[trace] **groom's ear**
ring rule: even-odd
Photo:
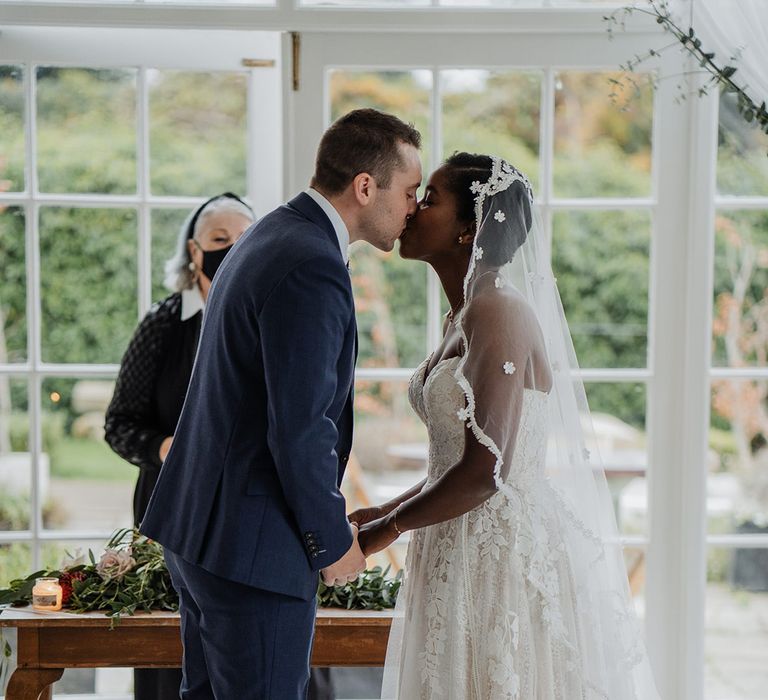
[[[376,187],[375,179],[368,173],[363,172],[356,175],[352,182],[353,193],[357,202],[362,206],[369,205]]]

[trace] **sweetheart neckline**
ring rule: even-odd
[[[418,369],[421,370],[421,365],[425,365],[421,374],[422,386],[425,387],[429,379],[435,372],[440,365],[455,359],[460,359],[460,356],[456,355],[448,358],[443,358],[438,361],[432,369],[431,371],[427,372],[432,355],[429,355],[421,364]]]

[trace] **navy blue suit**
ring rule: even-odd
[[[140,530],[165,546],[169,567],[181,597],[185,647],[185,681],[182,698],[298,698],[306,681],[319,570],[338,560],[353,543],[339,486],[351,448],[353,383],[357,343],[351,283],[333,227],[321,208],[305,193],[257,221],[243,236],[220,266],[208,297],[198,351],[185,403],[169,454],[164,463]],[[249,631],[231,629],[241,612],[248,621],[251,638],[228,639]],[[201,663],[208,666],[211,693],[195,667]],[[242,657],[239,675],[235,661],[244,644],[258,648]],[[196,649],[195,635],[202,635],[202,648]],[[286,686],[282,676],[296,677]]]

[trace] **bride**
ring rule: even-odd
[[[405,579],[390,637],[382,697],[409,700],[650,700],[658,699],[641,634],[633,611],[611,502],[597,455],[589,455],[584,434],[589,415],[569,333],[550,266],[548,246],[534,209],[531,185],[524,175],[501,159],[458,152],[431,176],[417,213],[401,237],[400,255],[432,264],[451,304],[440,345],[415,373],[409,387],[410,402],[429,430],[428,478],[389,503],[353,513],[349,518],[360,525],[360,543],[367,555],[382,549],[410,530]]]

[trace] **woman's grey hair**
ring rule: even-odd
[[[197,211],[196,208],[187,216],[178,233],[174,255],[165,262],[165,274],[164,283],[167,289],[173,292],[178,292],[194,287],[195,275],[188,267],[191,260],[187,243],[189,239],[189,226]],[[255,218],[253,211],[247,206],[238,200],[227,197],[220,197],[208,203],[198,216],[192,237],[196,237],[203,227],[207,219],[214,213],[228,212],[241,215],[253,222]]]

